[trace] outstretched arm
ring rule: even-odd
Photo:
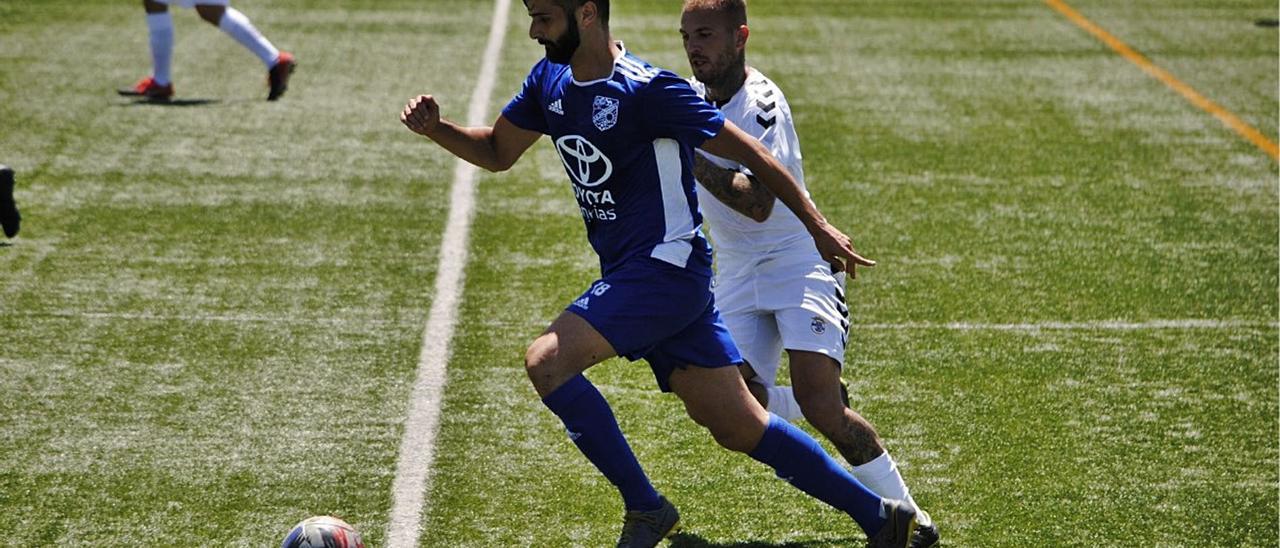
[[[758,222],[763,222],[768,219],[774,206],[775,198],[774,194],[758,180],[739,171],[721,168],[699,154],[694,154],[694,174],[699,183],[721,202],[738,212]]]
[[[761,143],[748,135],[731,122],[726,121],[724,127],[717,136],[704,142],[701,148],[715,155],[735,160],[744,165],[802,221],[814,239],[819,253],[828,261],[835,272],[847,269],[854,276],[854,266],[874,266],[875,262],[861,256],[854,250],[848,237],[829,224],[791,175],[764,147]]]
[[[409,101],[399,117],[403,124],[412,131],[429,138],[458,157],[489,171],[503,171],[510,168],[521,155],[540,137],[540,133],[523,129],[513,124],[501,115],[492,127],[464,127],[441,118],[438,104],[431,95],[421,95]]]

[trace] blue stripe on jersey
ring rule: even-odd
[[[698,96],[685,80],[625,52],[615,62],[613,73],[607,78],[586,82],[574,81],[571,68],[543,59],[532,68],[522,87],[501,114],[518,127],[550,135],[571,182],[591,244],[600,258],[602,271],[608,273],[630,258],[654,257],[674,265],[710,275],[710,250],[699,229],[701,223],[691,170],[693,149],[719,133],[725,121],[720,111]]]

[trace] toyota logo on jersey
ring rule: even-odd
[[[596,146],[586,139],[577,135],[566,135],[556,140],[556,149],[568,173],[577,185],[584,187],[595,187],[605,182],[612,174],[612,162]]]

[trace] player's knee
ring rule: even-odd
[[[148,13],[162,13],[166,12],[168,7],[166,4],[152,0],[143,0],[144,9]]]
[[[755,400],[763,407],[768,407],[768,392],[767,387],[756,378],[746,379],[746,383],[748,390]]]
[[[689,409],[689,415],[698,424],[707,429],[717,443],[721,446],[732,451],[746,453],[755,449],[763,432],[764,426],[756,424],[748,417],[731,417],[722,411],[702,411]]]
[[[742,453],[748,453],[756,448],[759,443],[761,432],[757,432],[745,425],[731,425],[719,427],[707,427],[716,442],[721,446],[729,450]]]
[[[830,434],[844,429],[848,418],[845,413],[846,409],[843,403],[837,395],[825,394],[805,394],[797,391],[796,398],[805,419],[816,429],[830,437]]]
[[[524,365],[527,373],[532,378],[536,373],[547,370],[554,354],[555,349],[540,338],[532,343],[527,349],[524,358]]]
[[[218,5],[196,5],[196,11],[203,20],[215,26],[219,26],[222,18],[225,12],[225,7]]]
[[[542,336],[533,342],[527,350],[524,359],[525,371],[531,382],[540,394],[545,395],[554,390],[567,377],[562,373],[558,358],[559,350],[554,341]]]

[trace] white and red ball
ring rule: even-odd
[[[280,548],[364,548],[364,544],[360,535],[351,525],[338,518],[330,516],[314,516],[306,519],[295,525],[285,538]]]

